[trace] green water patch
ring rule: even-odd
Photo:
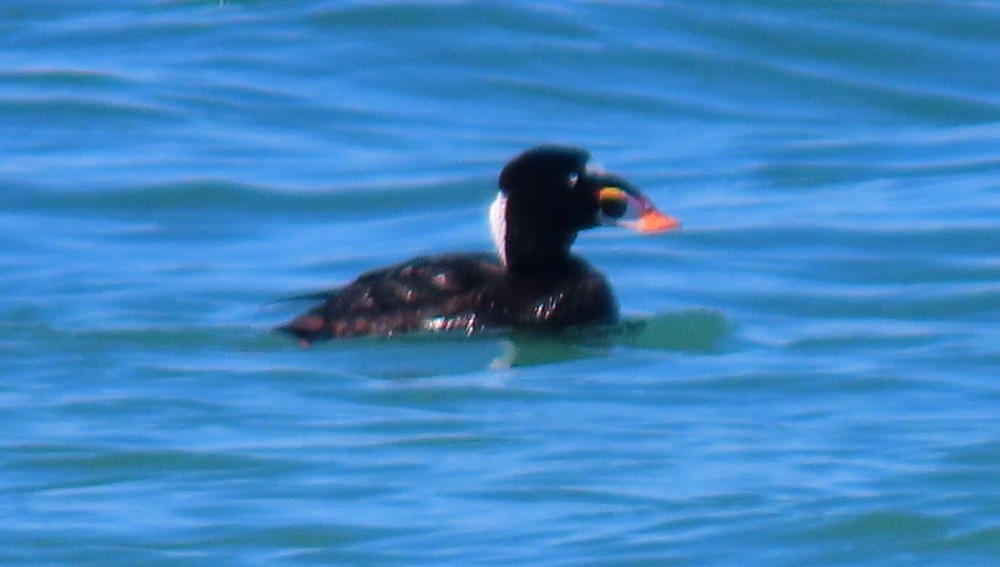
[[[726,338],[731,335],[732,326],[722,313],[702,309],[660,314],[646,319],[633,318],[614,326],[571,329],[559,332],[488,331],[469,336],[463,332],[410,334],[398,337],[366,337],[325,341],[303,349],[293,341],[276,334],[258,343],[263,349],[301,350],[304,357],[336,355],[337,359],[346,358],[368,371],[387,378],[415,378],[448,375],[487,369],[527,367],[613,357],[620,348],[710,354],[722,351]]]
[[[693,309],[682,311],[658,314],[646,320],[631,321],[626,324],[622,343],[632,347],[671,351],[679,351],[697,353],[711,353],[721,351],[725,340],[732,333],[732,325],[722,313],[706,309]]]
[[[508,336],[510,347],[505,358],[497,366],[531,366],[576,360],[612,357],[618,347],[707,354],[721,352],[726,338],[731,334],[731,323],[720,313],[705,309],[694,309],[660,314],[647,318],[630,318],[616,326],[568,330],[563,332],[546,334],[517,332]]]

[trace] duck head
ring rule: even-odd
[[[590,154],[581,148],[562,146],[540,146],[523,152],[506,164],[499,176],[499,194],[489,209],[491,230],[501,260],[510,271],[523,273],[544,272],[557,268],[569,258],[570,248],[579,231],[600,226],[618,226],[644,233],[657,233],[679,228],[679,221],[657,210],[650,200],[632,185],[620,177],[589,164]]]

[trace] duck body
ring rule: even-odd
[[[610,286],[602,274],[569,251],[578,231],[602,225],[625,226],[643,232],[658,232],[679,226],[676,220],[657,211],[646,198],[620,178],[586,166],[590,155],[582,149],[559,146],[542,146],[522,153],[506,165],[499,177],[500,192],[490,209],[490,222],[497,254],[446,254],[422,257],[364,273],[347,286],[308,296],[323,301],[278,329],[308,344],[322,339],[370,335],[387,336],[424,331],[460,331],[470,334],[489,329],[559,330],[569,327],[612,324],[618,320],[618,306]]]
[[[519,328],[524,329],[555,330],[576,326],[611,324],[618,320],[618,305],[605,277],[579,258],[572,258],[562,269],[545,274],[527,275],[508,272],[495,255],[469,253],[418,257],[402,263],[364,273],[349,285],[317,295],[324,301],[281,328],[308,344],[320,339],[370,335],[391,336],[404,333],[424,331],[458,331],[470,334],[489,329]]]

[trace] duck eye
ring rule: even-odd
[[[600,190],[598,194],[598,200],[601,211],[605,216],[613,218],[618,218],[624,215],[627,209],[627,197],[624,191],[617,187],[605,187]]]

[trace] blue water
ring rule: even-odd
[[[1000,551],[1000,6],[994,2],[663,2],[91,1],[5,0],[0,15],[0,563],[92,565],[242,564],[413,565],[738,564],[791,565],[997,565]],[[306,306],[278,300],[347,281],[362,271],[418,254],[490,248],[485,214],[500,166],[517,152],[543,141],[583,145],[686,225],[681,232],[649,238],[609,230],[582,235],[575,249],[609,276],[629,324],[621,333],[599,336],[424,337],[333,342],[305,349],[269,330]]]

